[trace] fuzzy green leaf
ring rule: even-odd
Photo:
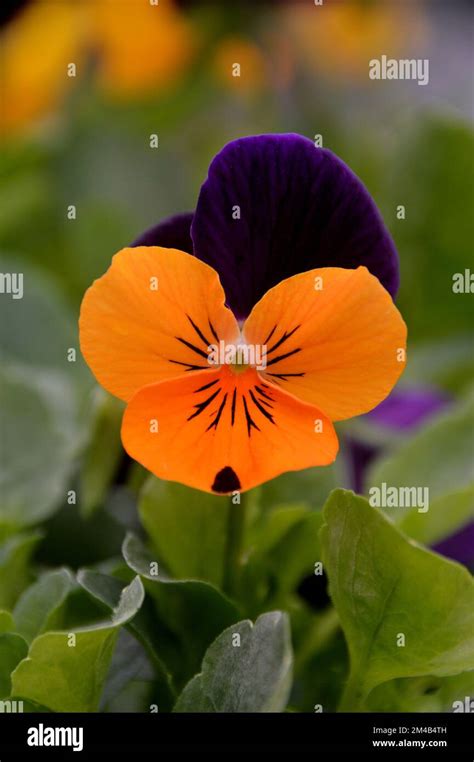
[[[97,711],[103,686],[106,678],[119,629],[135,616],[143,603],[144,589],[139,577],[135,577],[131,584],[123,590],[119,603],[109,620],[89,627],[79,628],[72,632],[49,632],[38,636],[31,644],[27,659],[22,660],[12,675],[12,693],[15,697],[24,698],[47,707],[53,711],[70,712],[88,712]]]
[[[282,712],[286,707],[292,680],[292,654],[289,623],[287,615],[277,611],[261,615],[254,624],[248,620],[239,622],[225,630],[208,649],[202,662],[202,671],[187,684],[178,700],[174,712]]]

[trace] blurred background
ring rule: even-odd
[[[266,488],[264,503],[304,499],[319,507],[332,485],[364,488],[364,470],[379,455],[395,454],[447,410],[459,416],[469,392],[473,369],[473,298],[466,275],[464,292],[453,292],[453,277],[472,266],[473,214],[472,8],[469,2],[424,0],[327,0],[319,7],[313,2],[203,2],[160,0],[157,7],[145,0],[26,0],[7,4],[2,12],[1,41],[0,272],[23,274],[23,299],[0,293],[1,316],[0,607],[10,608],[40,569],[103,563],[119,554],[124,530],[137,527],[136,494],[146,475],[124,458],[119,436],[121,405],[96,387],[80,356],[77,333],[78,310],[85,289],[106,270],[114,253],[167,215],[192,210],[212,157],[232,138],[268,132],[296,132],[315,140],[316,135],[357,173],[374,197],[397,244],[401,266],[401,287],[397,302],[409,328],[409,363],[397,393],[383,410],[341,427],[344,447],[336,468],[301,477],[298,483],[280,478]],[[464,430],[449,441],[448,452],[423,454],[424,481],[435,496],[461,492],[467,498],[449,520],[433,525],[424,540],[433,546],[464,532],[465,551],[444,549],[469,565],[473,563],[472,437]],[[381,57],[430,59],[429,84],[420,87],[415,81],[373,81],[368,77],[368,61]],[[300,593],[315,605],[325,593],[302,580]]]

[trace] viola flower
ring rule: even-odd
[[[81,309],[80,336],[82,353],[101,386],[127,402],[121,437],[128,454],[158,476],[209,492],[224,493],[247,490],[283,472],[333,463],[339,448],[333,422],[368,412],[389,394],[405,366],[406,327],[391,298],[398,284],[398,266],[395,248],[367,191],[347,166],[330,152],[297,135],[270,135],[238,139],[227,145],[213,161],[193,215],[179,215],[146,232],[135,245],[116,254],[108,271],[87,290]]]

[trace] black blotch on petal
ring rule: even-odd
[[[238,476],[230,466],[226,466],[217,473],[215,477],[214,482],[211,488],[214,492],[221,493],[226,493],[240,490],[241,486]]]

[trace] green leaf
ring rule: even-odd
[[[77,441],[76,435],[71,435],[70,416],[62,417],[63,405],[58,402],[62,391],[67,391],[58,381],[56,377],[50,376],[47,383],[45,378],[15,366],[7,365],[0,370],[0,428],[2,435],[0,446],[0,492],[2,496],[0,507],[0,523],[16,527],[22,527],[39,522],[51,514],[67,496],[68,483],[72,470]]]
[[[338,489],[330,497],[324,509],[325,524],[321,531],[324,564],[329,578],[329,589],[346,637],[350,654],[351,671],[342,707],[347,710],[357,708],[377,685],[396,678],[428,675],[449,676],[474,668],[474,582],[466,569],[418,546],[404,537],[381,512],[371,507],[365,499]]]
[[[295,502],[288,504],[283,504],[275,505],[272,510],[262,514],[259,520],[253,528],[251,539],[254,545],[258,547],[259,554],[263,555],[271,551],[292,529],[308,516],[309,510],[308,504],[303,502]]]
[[[376,463],[368,475],[369,496],[376,495],[384,482],[389,487],[415,487],[428,488],[430,505],[429,510],[418,515],[424,518],[413,517],[420,506],[408,508],[385,508],[396,523],[402,523],[407,532],[410,527],[419,527],[417,538],[439,539],[440,530],[446,534],[454,531],[468,519],[473,504],[469,495],[474,487],[474,472],[472,456],[474,449],[474,395],[472,395],[453,410],[440,416],[402,444],[391,454]],[[453,494],[453,486],[457,494],[465,493],[455,511],[448,513],[450,506],[458,500]],[[447,502],[436,505],[435,500],[447,497]],[[420,531],[421,525],[426,528]]]
[[[81,512],[87,517],[102,503],[115,471],[119,459],[123,451],[120,436],[120,430],[124,407],[123,403],[97,389],[94,404],[94,413],[93,428],[88,445],[85,450],[83,464],[80,476],[79,488]]]
[[[73,383],[79,385],[86,384],[90,386],[87,373],[78,348],[78,339],[76,322],[53,281],[38,270],[16,259],[0,258],[0,267],[2,272],[18,272],[19,268],[23,276],[23,293],[21,299],[14,299],[7,295],[2,298],[2,320],[0,324],[0,353],[3,363],[57,372],[62,376],[62,382],[66,385]],[[77,348],[76,362],[68,362],[67,354],[69,348]]]
[[[0,699],[4,698],[10,695],[11,685],[10,675],[20,661],[26,657],[28,650],[28,646],[25,640],[19,634],[9,632],[7,633],[0,633]]]
[[[11,632],[15,632],[15,626],[12,614],[9,612],[1,610],[0,613],[0,633]]]
[[[474,487],[461,491],[437,498],[430,503],[428,514],[418,512],[416,508],[404,512],[398,523],[399,528],[406,534],[421,543],[427,545],[432,545],[442,540],[467,523],[474,517]]]
[[[142,522],[152,541],[156,553],[171,575],[176,578],[204,579],[218,586],[222,585],[225,566],[228,513],[233,507],[229,499],[204,493],[184,486],[150,477],[143,489],[139,506],[139,510]]]
[[[37,270],[21,261],[1,259],[0,266],[2,272],[21,272],[23,279],[22,299],[13,299],[8,293],[2,300],[2,319],[0,323],[0,352],[1,364],[0,389],[1,429],[3,434],[0,444],[0,490],[2,497],[0,508],[0,523],[20,527],[36,523],[50,515],[66,497],[67,485],[78,453],[83,444],[89,417],[84,401],[92,384],[78,348],[77,326],[54,283]],[[75,359],[70,353],[70,349],[76,352]]]
[[[102,690],[108,671],[119,629],[135,616],[143,603],[144,589],[139,577],[135,577],[131,584],[124,588],[118,605],[115,609],[110,620],[88,627],[77,629],[73,633],[63,632],[49,632],[38,636],[30,646],[28,657],[21,662],[12,674],[12,695],[24,698],[45,706],[54,711],[69,712],[97,711]]]
[[[331,490],[341,483],[341,463],[337,462],[329,466],[306,469],[296,472],[288,472],[266,483],[259,488],[259,499],[263,510],[273,509],[277,505],[302,502],[309,503],[312,508],[321,509]]]
[[[0,546],[0,606],[12,609],[18,597],[31,581],[31,573],[29,567],[30,558],[35,548],[42,536],[40,532],[33,532],[26,534],[20,534],[13,536],[6,540]]]
[[[153,601],[160,633],[160,654],[173,675],[175,684],[181,687],[199,668],[206,649],[219,633],[240,618],[241,613],[235,604],[209,583],[197,580],[172,580],[163,575],[155,557],[147,551],[137,538],[130,534],[124,540],[123,553],[126,562],[131,569],[142,576],[145,581],[145,588]],[[158,574],[155,573],[158,565]]]
[[[225,630],[211,645],[204,656],[201,672],[188,683],[177,701],[174,712],[282,712],[286,707],[292,680],[292,654],[289,621],[286,614],[276,611],[261,615],[254,624],[248,620],[237,623]]]
[[[67,569],[63,568],[43,574],[35,583],[25,590],[16,605],[13,612],[16,625],[16,631],[22,635],[29,643],[39,634],[48,629],[55,629],[58,623],[56,618],[61,607],[74,585],[73,577]]]
[[[474,691],[474,672],[471,671],[448,677],[441,678],[433,676],[393,680],[374,689],[368,699],[367,704],[369,711],[386,712],[448,712],[459,711],[459,705],[463,706],[465,711],[466,696],[471,701]]]
[[[169,674],[160,656],[160,641],[154,625],[152,614],[145,602],[134,618],[127,623],[126,627],[144,647],[155,669],[157,684],[159,706],[165,710],[171,708],[173,696]],[[101,602],[109,610],[113,610],[119,600],[124,585],[117,579],[98,572],[87,570],[81,570],[78,574],[78,583],[97,600]]]

